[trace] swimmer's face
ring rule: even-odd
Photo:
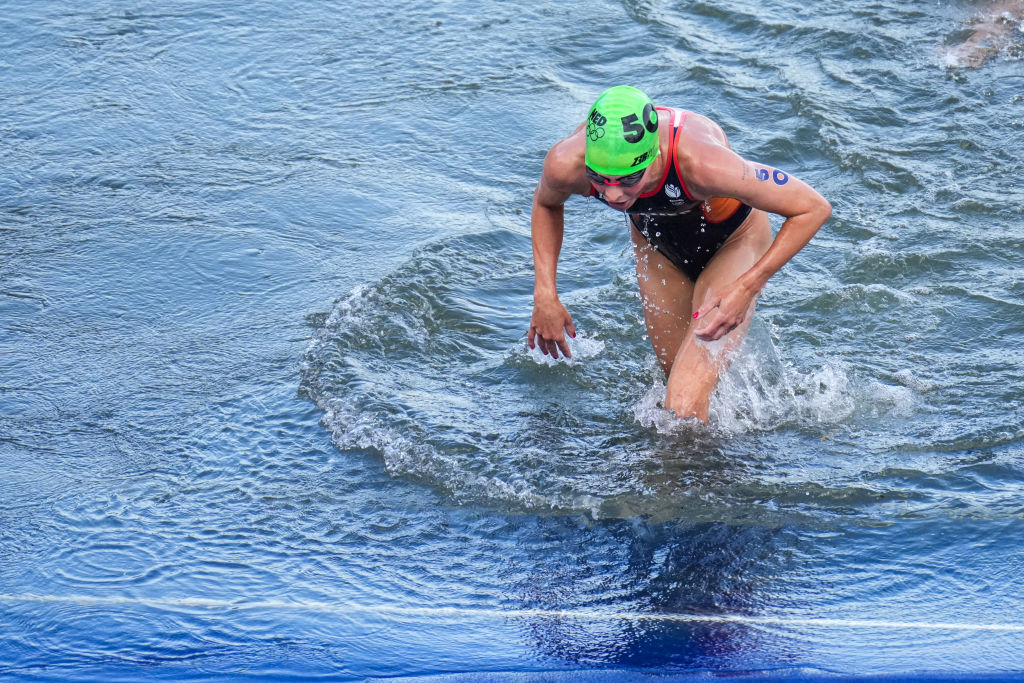
[[[635,202],[641,191],[647,171],[651,167],[650,165],[644,169],[624,176],[604,176],[597,173],[588,167],[584,167],[587,177],[596,187],[610,207],[619,210],[624,210],[628,208]]]

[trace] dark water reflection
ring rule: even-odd
[[[685,618],[725,614],[755,615],[769,599],[771,579],[779,564],[772,556],[780,551],[775,539],[783,532],[759,527],[736,527],[722,524],[680,525],[653,525],[638,522],[619,525],[611,542],[621,546],[621,566],[611,567],[587,560],[593,549],[579,548],[579,555],[565,559],[567,566],[539,577],[524,605],[569,604],[599,610],[610,605],[636,614],[675,615]],[[780,665],[786,662],[785,653],[765,645],[756,630],[740,624],[630,619],[592,623],[569,618],[562,620],[546,618],[530,622],[527,633],[542,654],[584,666],[621,667],[653,667],[714,669]],[[609,585],[608,576],[615,576],[621,584]]]

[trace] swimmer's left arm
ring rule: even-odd
[[[718,339],[741,323],[751,305],[768,280],[804,247],[831,215],[831,205],[815,190],[799,179],[779,169],[744,159],[725,147],[715,147],[704,153],[687,178],[688,182],[692,179],[692,195],[701,198],[720,196],[736,198],[757,209],[783,216],[785,219],[769,249],[754,265],[728,288],[703,303],[695,317],[702,318],[718,307],[718,315],[711,317],[705,325],[696,331],[697,337],[707,340]]]

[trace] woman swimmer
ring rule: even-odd
[[[575,336],[572,318],[559,299],[555,281],[564,228],[564,202],[572,195],[591,196],[628,216],[647,331],[667,380],[664,407],[679,417],[695,417],[707,423],[710,399],[728,355],[713,354],[704,343],[724,338],[726,351],[736,348],[747,330],[757,297],[769,279],[807,243],[831,215],[831,205],[810,186],[783,171],[745,159],[732,152],[722,128],[704,116],[677,109],[656,107],[641,90],[619,85],[603,92],[590,109],[586,121],[548,151],[534,196],[531,219],[535,275],[534,306],[528,334],[528,345],[554,357],[571,356],[564,333]],[[786,218],[773,241],[767,213],[778,214]]]

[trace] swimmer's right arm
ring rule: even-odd
[[[559,358],[559,350],[567,359],[572,356],[564,333],[575,337],[575,331],[571,316],[559,299],[557,292],[557,264],[564,232],[564,204],[572,192],[560,182],[564,170],[555,151],[557,144],[545,161],[543,174],[534,192],[531,216],[531,230],[535,276],[534,305],[528,335],[528,344],[531,349],[539,346],[542,352],[555,358]]]

